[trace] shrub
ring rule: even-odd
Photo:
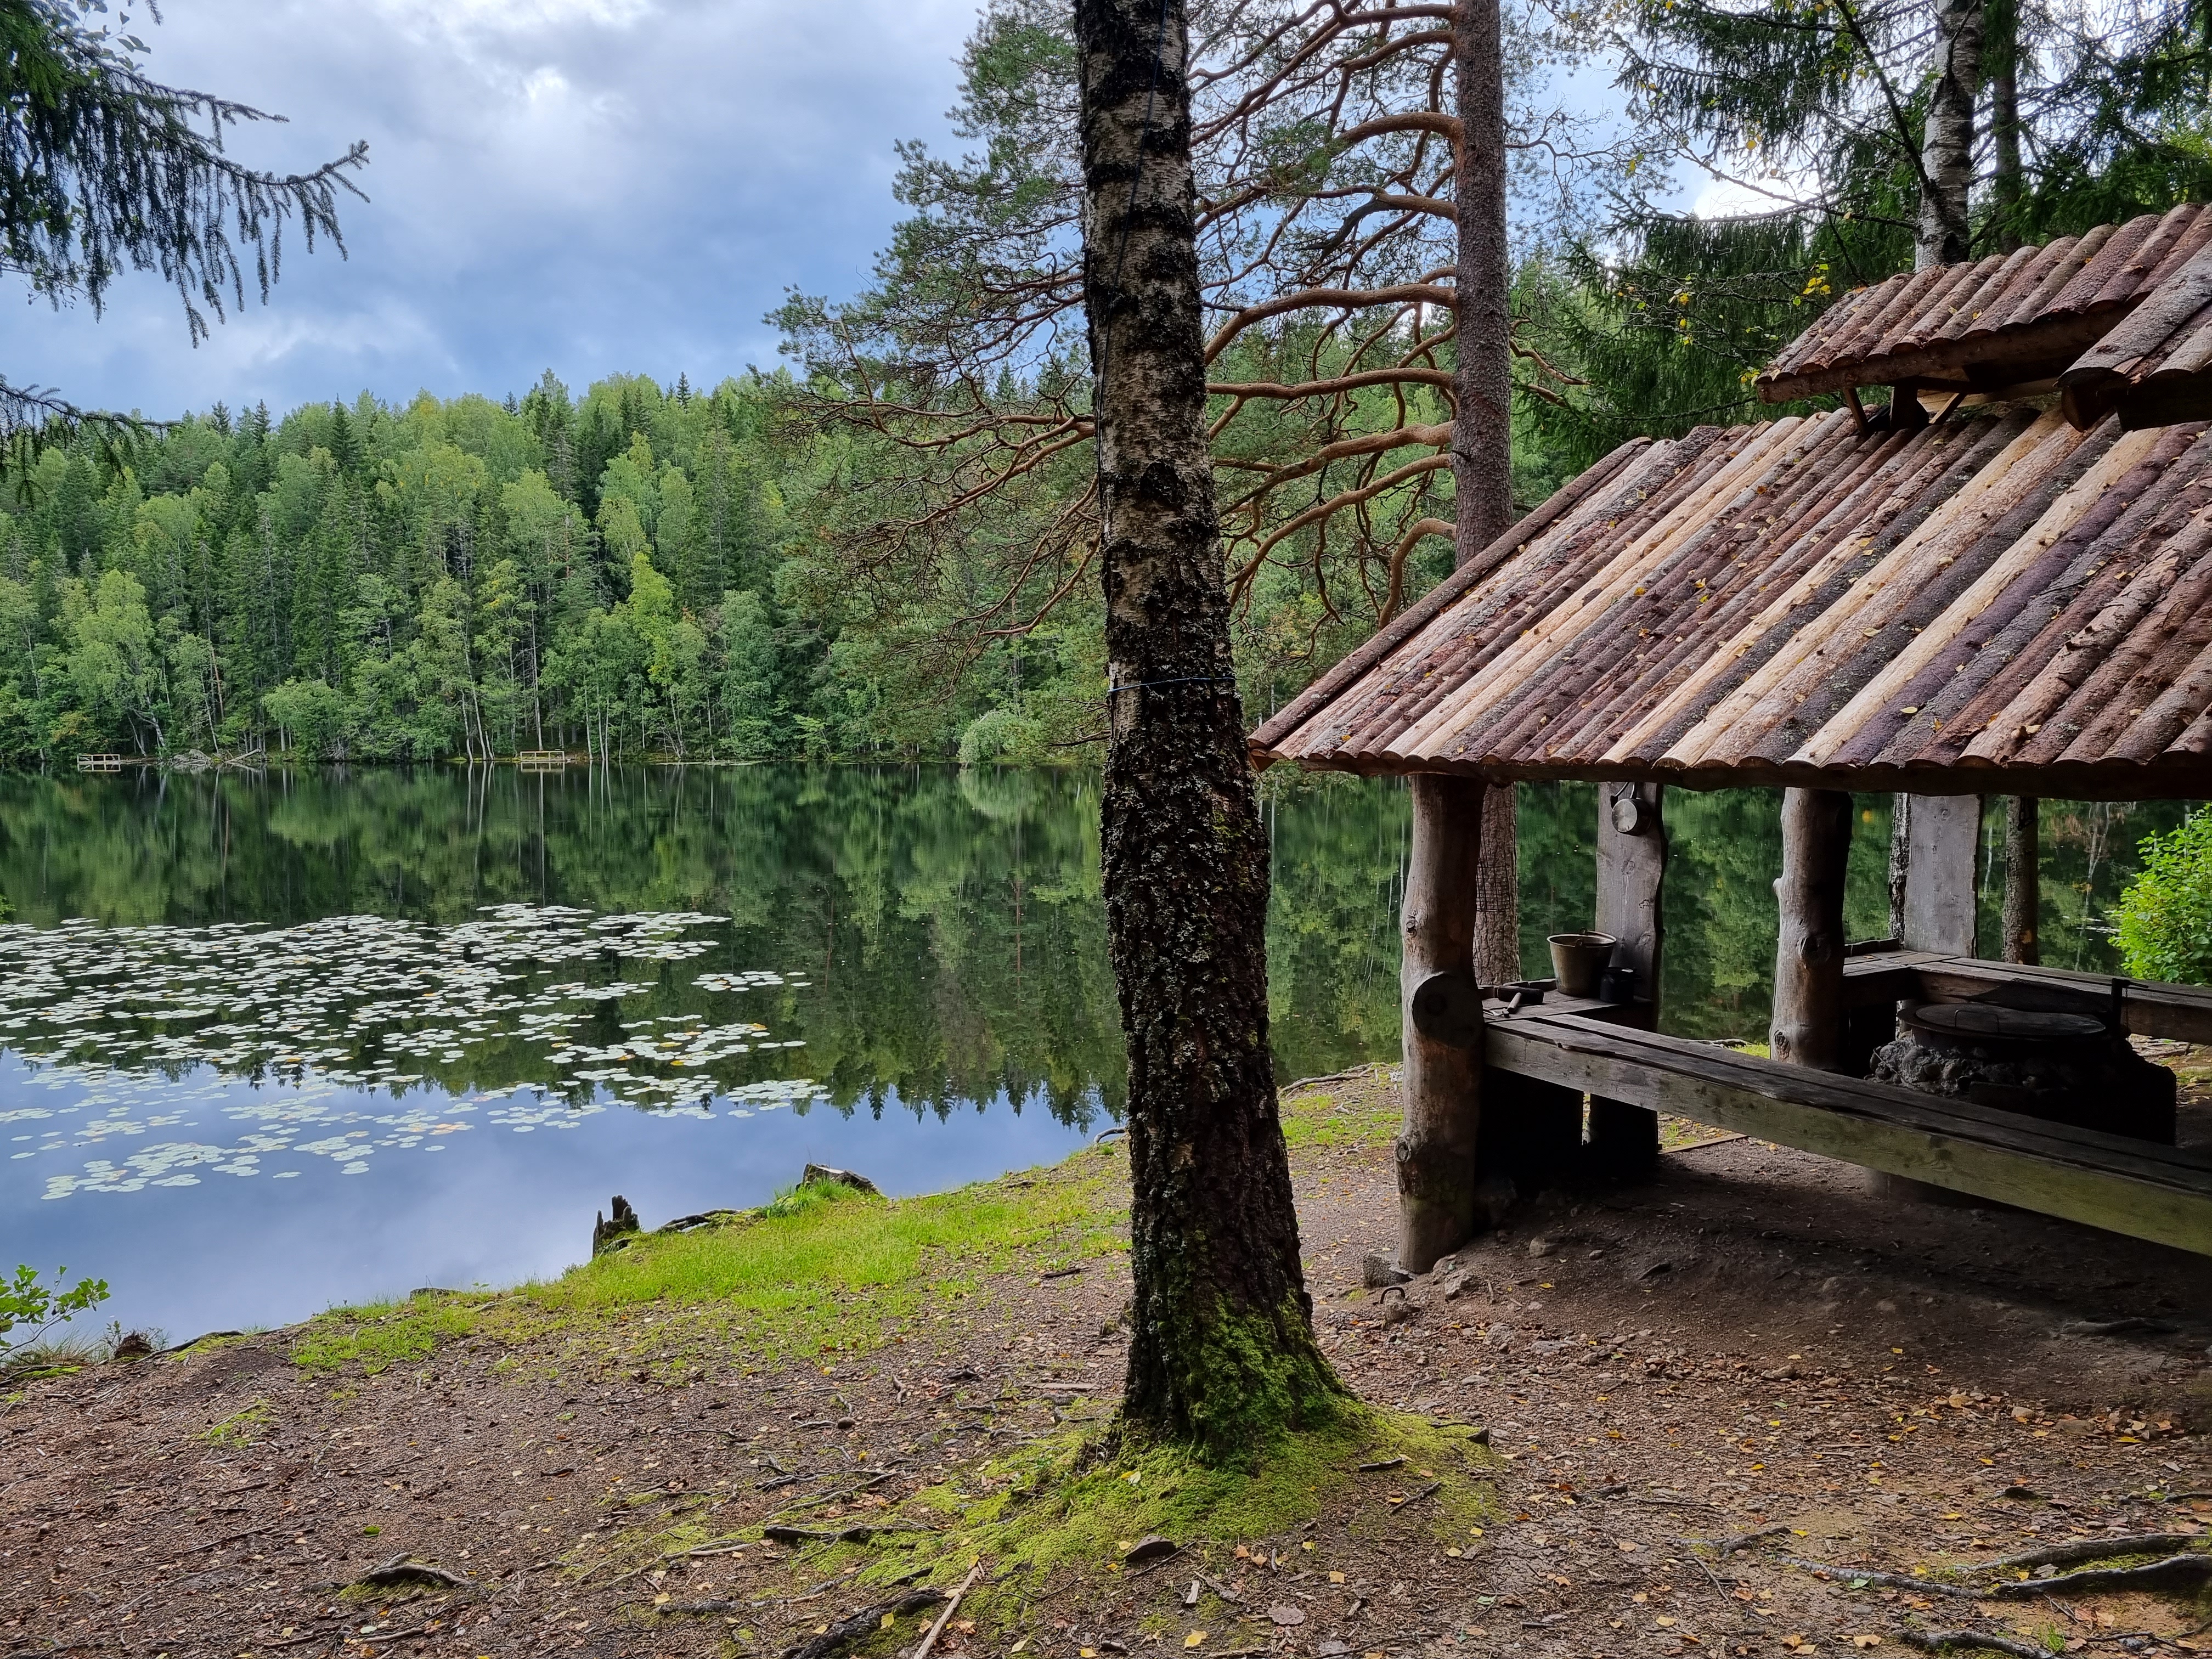
[[[2140,844],[2144,866],[2121,896],[2112,913],[2113,930],[2128,974],[2145,979],[2195,984],[2212,983],[2212,807],[2194,811],[2170,835],[2148,836]]]

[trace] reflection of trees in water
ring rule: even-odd
[[[697,910],[732,918],[712,954],[659,969],[651,994],[627,999],[625,1018],[684,1014],[755,1019],[808,1047],[740,1058],[724,1083],[802,1073],[827,1083],[836,1110],[881,1112],[890,1101],[940,1115],[1005,1095],[1077,1123],[1121,1107],[1121,1057],[1098,885],[1096,779],[1084,772],[775,767],[518,773],[451,769],[90,778],[0,777],[0,884],[21,920],[43,927],[82,915],[112,923],[289,922],[361,912],[457,923],[497,902],[562,903],[601,911]],[[1275,872],[1269,941],[1273,1049],[1285,1079],[1396,1054],[1399,1039],[1397,912],[1407,824],[1404,787],[1393,781],[1270,776],[1266,807]],[[1772,884],[1781,857],[1775,792],[1669,792],[1666,1024],[1684,1035],[1763,1036],[1777,932]],[[2136,866],[2138,841],[2180,820],[2184,805],[2044,804],[2044,950],[2051,964],[2101,970],[2113,962],[2101,915]],[[1548,972],[1546,934],[1586,927],[1594,910],[1595,786],[1524,786],[1520,830],[1524,970]],[[1858,800],[1846,903],[1853,938],[1885,933],[1888,796]],[[472,1049],[465,1063],[421,1067],[450,1089],[492,1088],[549,1075],[544,1047],[515,1037]],[[691,984],[700,972],[803,972],[811,988],[709,994]],[[1995,940],[2002,853],[1981,869],[1984,940]],[[585,973],[594,982],[651,970],[630,963]]]
[[[92,779],[0,778],[0,883],[22,921],[46,927],[78,915],[118,924],[284,923],[359,912],[457,923],[504,902],[568,904],[599,911],[697,910],[731,917],[714,952],[659,971],[652,994],[623,1000],[623,1019],[684,1013],[755,1019],[808,1046],[734,1060],[726,1083],[799,1073],[825,1082],[838,1110],[880,1112],[891,1101],[941,1115],[1006,1095],[1078,1123],[1121,1106],[1121,1059],[1097,875],[1096,782],[1088,774],[911,769],[635,769],[532,775],[442,768]],[[1402,790],[1344,781],[1345,787],[1293,791],[1273,808],[1285,871],[1276,904],[1278,1054],[1290,1077],[1395,1050],[1397,1036],[1395,872],[1402,833]],[[418,1068],[453,1090],[550,1080],[544,1046],[514,1037],[472,1048],[465,1061]],[[691,985],[699,973],[755,968],[807,975],[811,988],[711,994]],[[578,973],[592,981],[653,972],[632,963]]]

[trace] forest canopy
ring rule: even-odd
[[[858,295],[791,298],[775,317],[795,368],[694,386],[617,374],[575,396],[550,373],[525,395],[324,404],[234,416],[219,404],[118,451],[80,432],[14,459],[0,508],[0,763],[41,766],[87,751],[256,753],[376,762],[489,757],[550,748],[605,757],[1081,759],[1100,754],[1106,665],[1097,593],[1089,360],[1077,320],[1070,40],[1054,0],[991,0],[961,61],[960,155],[902,149],[902,221]],[[1748,386],[1755,369],[1839,295],[1913,264],[1936,58],[1974,49],[1954,244],[1975,255],[2212,194],[2204,91],[2212,82],[2212,10],[2199,0],[2102,0],[2087,10],[2021,0],[1647,0],[1585,9],[1558,0],[1506,9],[1506,137],[1513,162],[1511,495],[1524,510],[1623,438],[1765,417]],[[1433,6],[1212,0],[1195,9],[1202,276],[1212,310],[1208,381],[1240,688],[1249,716],[1263,719],[1451,567],[1457,336],[1445,15]],[[1614,78],[1611,125],[1557,106],[1550,67],[1565,60]],[[1683,216],[1680,185],[1705,177],[1771,204],[1739,216]]]

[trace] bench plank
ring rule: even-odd
[[[1536,1010],[1487,1024],[1485,1062],[1502,1069],[1968,1194],[2212,1255],[2212,1158],[2069,1126],[2035,1124],[2015,1115],[1875,1083],[1819,1073],[1680,1039],[1622,1029],[1576,1014]]]
[[[2045,993],[2052,1006],[2100,1014],[2109,1007],[2112,976],[1928,952],[1891,951],[1851,958],[1845,963],[1845,1001],[1850,1006],[1897,1000],[1966,1000],[2008,983]],[[2130,1034],[2212,1044],[2212,988],[2127,980],[2123,993],[2124,1019]]]

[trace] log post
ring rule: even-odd
[[[1426,1272],[1437,1258],[1466,1242],[1474,1231],[1476,1165],[1482,1061],[1480,1048],[1452,1045],[1420,1034],[1413,1020],[1413,993],[1429,975],[1472,971],[1485,787],[1479,780],[1419,774],[1410,779],[1412,831],[1402,913],[1403,1128],[1395,1148],[1401,1201],[1400,1266],[1413,1273]]]
[[[1909,796],[1899,939],[1905,949],[1972,956],[1976,945],[1976,866],[1980,835],[1981,799],[1976,796]]]
[[[1851,824],[1851,799],[1846,792],[1790,788],[1783,792],[1783,872],[1775,884],[1781,916],[1769,1044],[1773,1059],[1816,1069],[1838,1070],[1843,1046],[1844,897]]]
[[[2006,874],[2002,925],[2003,961],[2032,966],[2039,963],[2039,801],[2034,798],[2007,797],[2005,848]]]
[[[1663,787],[1658,784],[1609,783],[1600,788],[1595,927],[1617,939],[1613,965],[1634,970],[1637,994],[1649,1005],[1644,1011],[1653,1029],[1656,1029],[1663,933],[1662,887],[1668,847],[1663,819]],[[1601,1170],[1625,1174],[1650,1169],[1658,1154],[1657,1118],[1651,1110],[1594,1096],[1590,1101],[1589,1139],[1591,1158]]]

